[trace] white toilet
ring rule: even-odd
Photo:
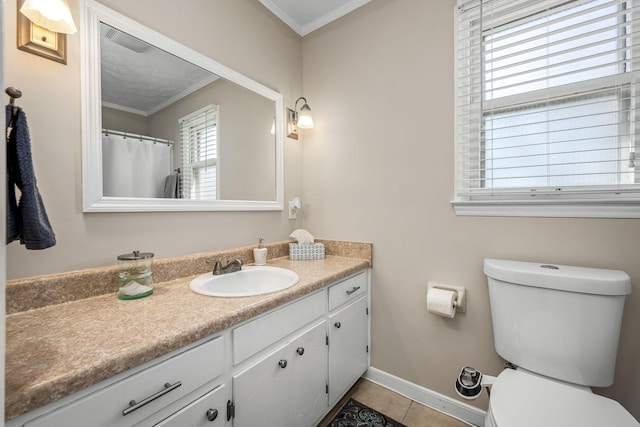
[[[625,296],[631,292],[630,277],[621,271],[550,265],[491,259],[485,259],[484,271],[488,278],[495,347],[499,355],[517,368],[504,370],[496,379],[490,390],[489,408],[485,421],[485,427],[573,427],[640,426],[638,422],[616,401],[592,393],[589,386],[606,387],[613,383],[617,350]]]

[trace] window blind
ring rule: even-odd
[[[218,107],[214,105],[209,105],[179,120],[181,132],[182,158],[181,197],[188,199],[215,200],[218,194],[217,181],[218,173],[218,149],[217,145]]]
[[[459,3],[457,16],[456,71],[456,200],[521,200],[569,198],[580,199],[616,198],[635,199],[640,195],[640,175],[637,171],[638,131],[638,78],[640,46],[640,21],[638,1],[610,0],[475,0]]]

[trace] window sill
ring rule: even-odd
[[[502,200],[492,201],[452,201],[456,214],[460,216],[483,216],[506,217],[556,217],[579,218],[640,218],[640,200],[619,200],[615,201],[595,200],[566,200],[506,201]]]

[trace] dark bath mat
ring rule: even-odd
[[[349,399],[337,415],[328,426],[331,427],[406,427],[406,426],[376,411],[353,399]]]

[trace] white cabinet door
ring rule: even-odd
[[[290,343],[288,357],[291,361],[291,380],[290,395],[288,401],[290,413],[291,426],[311,426],[322,418],[328,409],[327,382],[327,374],[328,354],[326,340],[326,323],[323,322]]]
[[[287,368],[289,363],[287,359],[287,344],[270,354],[246,370],[234,376],[232,381],[235,409],[235,416],[233,422],[234,427],[250,427],[263,425],[286,426],[287,412],[286,400],[288,391],[287,376]]]
[[[229,397],[225,385],[221,385],[204,395],[161,422],[153,426],[156,427],[221,427],[225,425],[226,421],[226,404]]]
[[[362,297],[356,301],[330,316],[329,325],[329,404],[333,405],[362,374],[366,371],[368,362],[367,346],[368,336],[367,301],[366,297]]]
[[[321,322],[279,348],[245,370],[233,377],[233,391],[235,407],[234,427],[253,427],[263,425],[283,427],[301,427],[310,426],[320,418],[327,410],[326,384],[327,374],[327,350],[325,342],[326,327],[325,322]]]

